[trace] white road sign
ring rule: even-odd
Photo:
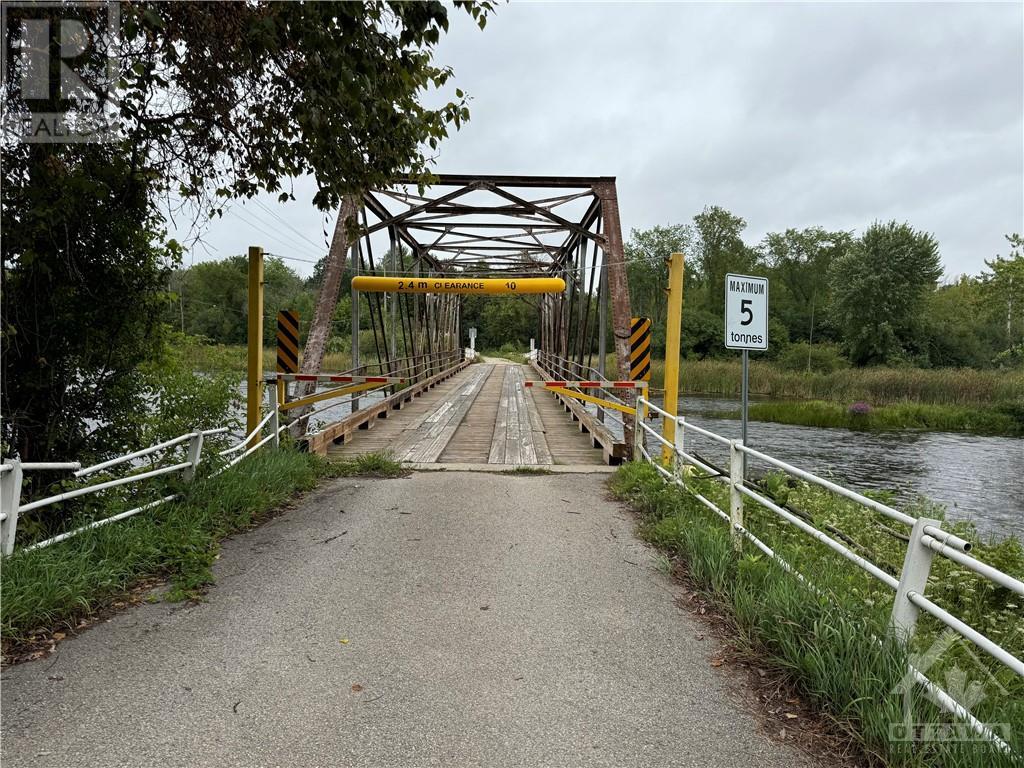
[[[766,350],[768,346],[768,282],[767,278],[733,274],[727,274],[725,287],[726,297],[725,324],[725,347],[732,349]]]

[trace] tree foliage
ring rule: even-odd
[[[326,2],[122,3],[117,41],[122,67],[112,86],[118,108],[118,127],[110,144],[23,144],[7,133],[3,144],[3,440],[24,459],[73,458],[84,452],[113,452],[140,435],[129,417],[151,407],[152,390],[135,371],[165,354],[163,320],[182,321],[183,303],[175,318],[166,288],[181,249],[163,233],[162,203],[181,195],[201,214],[218,211],[224,200],[270,190],[287,199],[289,179],[308,173],[317,180],[316,206],[334,209],[343,196],[406,174],[423,177],[439,141],[468,118],[467,96],[460,91],[436,108],[426,106],[426,97],[450,83],[451,69],[433,63],[434,48],[449,25],[449,10],[441,2]],[[227,315],[197,311],[187,321],[213,337],[237,339],[238,297],[230,287],[233,274],[222,265],[206,273],[213,285],[192,284],[191,290],[221,303]],[[4,112],[13,119],[38,108],[19,93],[22,57],[12,55],[3,85]],[[97,45],[76,61],[76,68],[98,76],[107,68],[106,50]],[[95,107],[95,93],[73,93],[58,106],[72,115]],[[85,18],[90,36],[108,41],[104,3]],[[457,0],[454,5],[484,25],[492,3]],[[60,5],[33,9],[33,13],[60,15]]]
[[[934,290],[942,272],[937,243],[931,235],[893,221],[887,224],[875,223],[870,226],[847,253],[837,259],[832,269],[833,315],[843,333],[844,343],[853,361],[858,364],[892,362],[919,353],[921,338],[920,311],[930,292]]]
[[[1024,285],[1024,263],[1019,235],[1009,235],[1010,254],[985,263],[989,267],[981,276],[962,276],[947,285],[935,286],[940,273],[937,245],[932,237],[905,224],[874,224],[858,237],[851,232],[812,227],[768,233],[756,246],[742,242],[743,219],[717,206],[708,206],[692,222],[632,231],[626,247],[633,312],[654,319],[653,347],[656,355],[664,355],[665,260],[673,250],[686,254],[682,327],[681,356],[698,359],[732,355],[723,345],[722,276],[730,271],[766,276],[771,280],[769,325],[770,347],[763,355],[790,369],[830,372],[851,364],[912,364],[924,367],[977,367],[1024,365],[1024,302],[1019,286]]]
[[[145,409],[145,391],[135,373],[137,367],[162,355],[165,328],[160,321],[166,302],[168,266],[178,255],[177,243],[156,246],[165,236],[150,204],[150,184],[116,145],[81,144],[54,151],[45,145],[20,145],[5,154],[3,209],[3,442],[25,458],[74,457],[84,450],[123,445],[132,433],[132,415]]]

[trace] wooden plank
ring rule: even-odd
[[[509,383],[508,370],[510,366],[503,366],[501,392],[496,416],[488,459],[489,464],[506,464],[509,411]]]
[[[615,439],[606,426],[597,421],[596,416],[587,413],[575,400],[561,397],[544,389],[531,388],[530,394],[543,421],[545,428],[545,436],[555,464],[573,463],[581,464],[600,463],[608,463],[619,463],[626,446]],[[529,371],[533,380],[551,380],[552,376],[535,363]],[[587,427],[592,434],[580,434],[571,422],[585,419]],[[565,410],[572,416],[572,421],[565,419]],[[594,450],[600,445],[603,450]]]
[[[624,441],[617,439],[606,426],[597,420],[597,416],[588,412],[580,401],[574,399],[555,394],[570,413],[574,421],[579,421],[581,430],[586,429],[603,448],[607,457],[614,463],[625,456],[627,447]],[[534,361],[533,365],[541,375],[551,381],[551,376]]]
[[[528,456],[532,461],[524,461],[524,463],[549,464],[554,464],[546,439],[544,427],[536,408],[532,397],[527,393],[524,384],[525,378],[524,367],[517,366],[515,372],[516,379],[517,397],[519,401],[519,408],[521,428],[529,437]]]
[[[420,395],[437,384],[459,372],[469,365],[469,361],[462,361],[456,365],[429,378],[410,386],[325,427],[318,433],[300,438],[299,443],[309,452],[325,456],[330,447],[336,440],[347,439],[355,429],[366,428],[383,412],[395,407],[397,403]]]
[[[490,371],[487,367],[482,365],[471,373],[469,380],[464,384],[451,396],[445,400],[426,417],[419,428],[413,432],[415,439],[404,452],[399,448],[396,453],[401,461],[424,463],[435,463],[456,431],[463,418],[470,409]]]
[[[472,369],[466,368],[438,384],[435,388],[428,390],[420,397],[411,396],[403,411],[393,410],[388,420],[379,420],[372,430],[354,431],[347,435],[344,443],[331,443],[327,455],[332,458],[350,458],[369,453],[387,452],[394,457],[396,447],[400,439],[408,436],[408,428],[412,422],[419,421],[423,415],[430,412],[443,400],[465,383]]]
[[[508,405],[506,423],[505,448],[505,464],[523,464],[522,448],[517,407],[514,388],[514,376],[510,367],[506,372],[505,385],[507,392]]]
[[[511,372],[511,376],[516,418],[521,447],[520,452],[521,464],[537,464],[537,458],[533,432],[529,416],[529,411],[523,385],[524,378],[520,367],[516,366]]]
[[[485,464],[488,460],[493,435],[504,376],[504,364],[490,365],[490,372],[468,413],[462,420],[452,438],[438,459],[438,463],[464,463]]]

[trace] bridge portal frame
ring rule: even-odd
[[[537,308],[537,334],[541,349],[560,358],[577,379],[591,379],[595,370],[603,377],[610,329],[620,378],[628,378],[631,311],[615,176],[573,176],[442,174],[425,178],[401,177],[388,187],[368,190],[358,202],[359,237],[352,244],[354,269],[360,276],[388,274],[383,257],[374,263],[372,240],[386,233],[391,275],[409,271],[411,276],[560,277],[566,284],[565,293],[526,299]],[[447,335],[438,341],[447,348],[461,343],[460,299],[434,295],[416,296],[392,296],[388,312],[382,311],[380,298],[351,291],[354,316],[361,301],[384,330],[386,314],[391,320],[384,345],[389,360],[396,358],[399,345],[408,357],[439,340],[430,337],[438,323]],[[351,342],[354,361],[358,359],[359,331],[354,318]],[[633,414],[625,415],[624,434],[633,432]],[[408,248],[411,265],[399,252]],[[404,325],[397,315],[416,321]],[[623,437],[628,454],[632,442]]]

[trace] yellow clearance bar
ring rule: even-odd
[[[560,278],[477,278],[435,277],[425,278],[357,276],[352,279],[352,286],[355,290],[366,292],[484,294],[527,294],[560,293],[565,291],[565,281]]]

